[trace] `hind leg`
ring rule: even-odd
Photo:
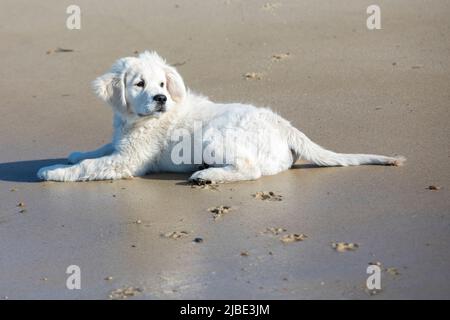
[[[259,168],[251,164],[250,161],[245,161],[240,165],[227,165],[223,167],[213,167],[206,169],[200,170],[194,173],[189,179],[189,181],[200,184],[211,183],[222,183],[238,181],[245,180],[253,180],[257,179],[261,177],[261,172]]]

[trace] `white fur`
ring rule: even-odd
[[[41,168],[37,174],[40,179],[58,181],[77,181],[117,179],[144,175],[151,172],[194,172],[189,180],[220,182],[225,182],[256,179],[265,175],[273,175],[288,169],[300,158],[321,166],[342,166],[370,164],[401,165],[404,161],[404,157],[389,157],[377,155],[353,154],[341,154],[326,150],[313,142],[288,122],[270,110],[242,104],[222,104],[211,102],[207,98],[187,91],[179,73],[155,53],[146,52],[137,57],[129,57],[118,60],[113,66],[110,71],[93,82],[94,91],[103,100],[112,106],[114,113],[114,132],[112,142],[94,151],[83,153],[72,153],[67,160],[74,165],[57,165]],[[200,170],[200,164],[191,163],[175,164],[170,156],[177,143],[170,138],[180,129],[195,137],[195,123],[200,121],[203,125],[201,141],[194,141],[220,155],[225,148],[234,155],[233,159],[223,164],[208,163],[211,167]],[[165,94],[167,98],[164,112],[159,112],[153,98],[156,94]],[[227,143],[217,137],[217,133],[233,132],[234,143]],[[141,80],[145,80],[145,88],[135,86]]]

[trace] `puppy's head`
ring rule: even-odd
[[[186,89],[183,80],[176,70],[176,69],[168,65],[157,53],[147,51],[136,57],[128,57],[117,60],[109,72],[93,81],[93,86],[94,92],[103,100],[110,104],[116,112],[118,112],[124,116],[136,118],[153,117],[157,118],[175,106],[183,101],[186,95]]]

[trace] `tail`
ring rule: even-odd
[[[297,159],[301,158],[320,166],[351,166],[368,164],[400,166],[404,164],[406,158],[402,156],[391,157],[379,155],[365,154],[348,154],[336,153],[325,149],[313,142],[304,134],[292,126],[288,136],[288,145],[294,153]]]

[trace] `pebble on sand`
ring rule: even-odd
[[[203,238],[197,237],[193,240],[193,242],[198,243],[202,243],[204,241]]]

